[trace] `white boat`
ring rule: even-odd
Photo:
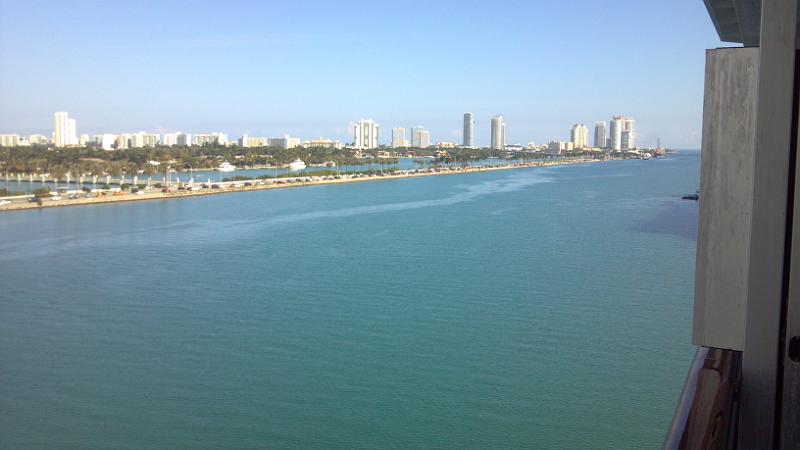
[[[306,169],[306,165],[302,160],[298,159],[289,164],[289,170],[292,171],[298,171]]]
[[[236,170],[235,166],[226,161],[221,164],[216,169],[220,172],[232,172]]]
[[[2,206],[7,205],[11,203],[11,201],[7,200],[0,200],[0,206]]]

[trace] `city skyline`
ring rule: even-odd
[[[475,121],[472,113],[464,113],[461,145],[453,141],[432,139],[430,131],[421,125],[411,126],[410,139],[406,139],[405,127],[392,127],[390,139],[380,140],[380,124],[371,119],[362,119],[355,123],[351,123],[352,141],[343,142],[322,137],[303,140],[287,134],[277,137],[251,136],[243,133],[239,138],[229,139],[229,135],[223,132],[195,133],[178,131],[160,134],[143,131],[114,134],[110,133],[77,134],[76,119],[70,118],[68,112],[55,112],[54,123],[50,139],[43,135],[0,134],[0,147],[25,146],[35,144],[51,144],[57,147],[91,146],[109,150],[131,148],[165,146],[186,146],[212,144],[228,146],[253,147],[265,146],[288,148],[312,145],[329,146],[337,148],[348,145],[355,149],[367,149],[383,147],[401,148],[406,147],[425,148],[437,146],[450,147],[482,148],[474,145],[473,138]],[[612,131],[608,139],[604,139],[606,126],[606,121],[596,121],[594,131],[594,142],[590,145],[588,127],[584,124],[575,124],[570,128],[568,140],[564,141],[557,137],[545,145],[537,145],[531,140],[527,144],[506,142],[506,122],[501,114],[490,119],[490,144],[482,147],[497,150],[520,147],[531,149],[556,147],[570,149],[594,148],[620,151],[639,149],[634,118],[614,115],[609,123]],[[656,147],[661,148],[661,139],[658,137]]]
[[[698,147],[702,102],[703,53],[693,49],[720,45],[711,25],[703,20],[702,6],[688,0],[662,5],[641,5],[630,0],[607,5],[576,1],[568,5],[508,4],[499,9],[477,3],[461,10],[446,2],[426,7],[427,14],[409,21],[413,5],[390,15],[383,5],[369,11],[347,2],[337,6],[319,3],[306,6],[241,2],[195,10],[163,3],[142,10],[115,3],[101,6],[80,2],[43,8],[16,2],[0,1],[0,56],[13,63],[0,84],[0,133],[40,134],[53,111],[68,111],[81,120],[83,133],[95,133],[149,130],[158,133],[222,129],[231,136],[293,134],[347,140],[351,132],[348,122],[365,114],[382,124],[423,124],[437,140],[460,142],[463,126],[451,117],[469,110],[475,117],[475,146],[489,146],[489,120],[502,111],[508,123],[507,142],[544,141],[564,134],[564,123],[589,123],[614,111],[626,111],[649,126],[640,129],[639,145],[652,146],[660,136],[667,146]],[[592,30],[611,17],[624,21],[643,40],[625,44],[632,65],[574,66],[571,54],[591,52],[584,33],[567,34],[555,45],[545,37],[564,28],[565,11],[576,8],[587,13],[570,19],[569,27]],[[697,26],[678,36],[642,22],[653,14],[697,18]],[[304,30],[350,22],[353,14],[363,26],[358,28],[338,27],[336,32],[298,32],[293,23],[306,23]],[[479,16],[499,27],[503,33],[453,25]],[[418,48],[421,59],[412,65],[391,58],[397,48]],[[350,54],[362,44],[370,57],[371,72],[360,69]],[[235,19],[238,27],[210,32],[196,25],[212,19],[221,23]],[[147,34],[135,25],[145,16],[162,18]],[[116,23],[113,35],[102,27],[76,27],[83,19],[98,23]],[[282,17],[270,23],[269,31],[251,32],[263,17]],[[551,17],[532,27],[526,17]],[[401,24],[406,33],[385,33]],[[36,32],[44,27],[52,31],[46,35]],[[307,15],[309,6],[320,14]],[[370,92],[356,97],[353,92]]]

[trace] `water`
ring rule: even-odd
[[[202,448],[206,447],[337,448],[659,448],[666,431],[693,353],[690,341],[697,203],[676,199],[698,188],[699,154],[686,153],[654,161],[629,161],[243,193],[183,199],[7,213],[0,216],[0,448]]]

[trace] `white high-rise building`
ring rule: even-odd
[[[405,128],[399,127],[392,129],[392,148],[401,148],[409,146],[406,140]]]
[[[189,133],[184,133],[178,132],[176,138],[176,145],[181,146],[188,146],[192,145],[192,135]]]
[[[588,147],[588,126],[581,124],[575,124],[571,130],[571,141],[575,149],[580,149]]]
[[[284,135],[284,137],[278,138],[268,138],[268,145],[271,147],[287,149],[298,147],[301,145],[300,138],[293,138],[288,135]]]
[[[632,150],[636,148],[636,141],[635,120],[631,119],[626,119],[624,122],[623,129],[622,133],[621,146],[623,150]]]
[[[130,147],[131,145],[131,135],[129,134],[121,134],[117,136],[115,144],[116,145],[116,149],[126,149]]]
[[[411,147],[418,148],[426,148],[430,147],[430,133],[421,126],[412,127],[411,132]]]
[[[473,113],[465,113],[463,119],[463,137],[462,146],[470,148],[474,147],[474,127],[475,123]]]
[[[379,125],[373,120],[362,119],[354,125],[354,147],[357,149],[370,149],[379,147]]]
[[[594,142],[594,146],[598,148],[606,148],[606,121],[599,121],[595,123]]]
[[[491,148],[494,150],[505,150],[505,124],[504,119],[502,115],[498,115],[491,119]]]
[[[622,149],[622,135],[624,124],[624,117],[620,116],[614,116],[610,124],[610,136],[609,134],[610,145],[609,147],[614,151],[618,151]]]
[[[113,134],[104,134],[100,136],[99,146],[105,150],[113,150],[115,142],[117,137]]]
[[[54,130],[53,139],[55,147],[65,147],[70,145],[69,135],[70,137],[69,120],[68,113],[64,112],[56,112],[54,115]]]
[[[19,135],[15,134],[2,134],[0,137],[0,147],[14,147],[20,145],[20,139]]]
[[[78,139],[78,145],[84,147],[88,145],[90,141],[90,138],[88,134],[81,134],[79,138]]]
[[[79,145],[79,140],[77,134],[77,128],[75,119],[68,119],[67,123],[68,129],[68,141],[67,145],[71,146],[75,146]]]
[[[165,146],[169,147],[177,145],[178,139],[178,134],[180,133],[165,133],[162,137],[162,145]]]

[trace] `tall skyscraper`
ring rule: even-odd
[[[624,117],[620,116],[614,116],[610,124],[610,148],[615,151],[618,151],[622,149],[622,135],[624,124]]]
[[[392,129],[392,147],[396,148],[400,148],[407,147],[408,145],[405,138],[405,128],[399,127]]]
[[[53,138],[55,147],[65,147],[70,145],[70,129],[68,113],[64,112],[56,112],[54,115],[54,136]]]
[[[474,147],[474,127],[475,121],[472,113],[465,113],[463,119],[463,140],[462,145],[465,147]]]
[[[354,147],[357,149],[368,149],[377,148],[379,145],[379,125],[373,120],[362,119],[354,125]]]
[[[505,124],[504,119],[502,115],[497,115],[499,116],[494,116],[491,120],[491,148],[494,150],[505,150]]]
[[[571,130],[571,141],[575,149],[580,149],[588,147],[588,126],[581,124],[575,124]]]
[[[595,126],[594,137],[594,146],[598,148],[606,148],[606,121],[598,121]]]
[[[636,148],[636,141],[635,120],[631,119],[624,120],[621,143],[622,150],[631,150]]]
[[[411,132],[411,146],[415,148],[428,148],[430,145],[430,133],[421,126],[412,127]]]

